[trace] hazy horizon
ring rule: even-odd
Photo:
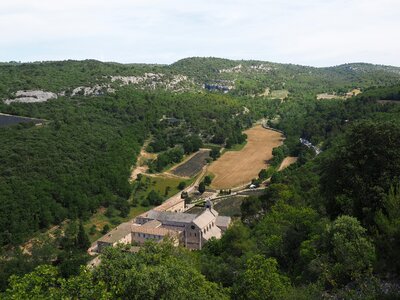
[[[207,57],[203,56],[192,56],[190,57],[184,57],[170,63],[163,63],[141,62],[128,62],[108,61],[104,61],[94,58],[72,59],[69,58],[56,60],[48,60],[26,61],[0,61],[0,63],[15,63],[19,64],[30,63],[44,63],[48,62],[69,61],[87,61],[89,60],[98,61],[102,63],[113,63],[125,65],[131,65],[129,64],[140,65],[153,65],[166,66],[171,65],[179,61],[184,59],[197,58],[208,58],[225,59],[238,62],[243,61],[257,61],[269,63],[286,64],[297,65],[307,67],[322,68],[326,68],[349,64],[368,64],[384,66],[400,68],[400,66],[394,65],[390,65],[377,63],[373,63],[362,61],[346,62],[338,64],[333,65],[319,66],[315,66],[303,64],[299,64],[294,62],[279,62],[268,60],[259,60],[248,58],[250,59],[231,59],[224,57],[215,57],[211,56]]]

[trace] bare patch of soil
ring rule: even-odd
[[[278,171],[282,171],[283,170],[292,164],[294,164],[296,161],[297,163],[298,157],[286,157],[282,162],[278,170]]]

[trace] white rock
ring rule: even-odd
[[[16,97],[13,99],[8,99],[4,100],[5,104],[9,104],[15,102],[26,103],[30,103],[45,102],[51,99],[57,99],[57,94],[50,92],[43,91],[39,90],[30,90],[28,91],[17,91],[16,93]]]

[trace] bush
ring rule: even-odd
[[[152,190],[151,190],[147,197],[147,201],[148,200],[150,205],[152,205],[156,206],[161,204],[163,200],[163,199],[156,191]]]
[[[212,180],[212,178],[211,177],[207,175],[207,177],[206,175],[204,179],[204,183],[207,187],[208,186],[211,184]]]
[[[183,181],[182,181],[177,185],[179,186],[177,186],[179,190],[183,190],[186,186],[186,183]]]
[[[105,234],[110,231],[110,226],[107,224],[105,224],[102,230],[102,234]]]

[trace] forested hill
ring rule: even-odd
[[[177,92],[188,91],[216,90],[225,91],[235,95],[262,95],[267,89],[271,92],[275,90],[286,90],[290,93],[303,93],[307,92],[313,94],[328,92],[345,93],[354,88],[366,88],[372,86],[383,86],[397,84],[400,80],[400,68],[396,67],[358,63],[325,68],[319,68],[288,64],[282,64],[259,61],[238,61],[215,58],[186,58],[170,65],[130,64],[106,63],[93,60],[79,61],[67,61],[24,63],[4,63],[0,65],[0,98],[12,98],[18,90],[35,90],[39,89],[69,96],[77,87],[98,87],[98,91],[110,88],[117,88],[122,85],[130,84],[140,89],[160,89]]]
[[[400,268],[397,261],[399,245],[399,215],[400,142],[399,68],[364,64],[350,64],[328,68],[318,68],[253,61],[236,61],[212,58],[188,58],[169,65],[156,65],[103,63],[94,60],[33,63],[6,63],[0,65],[0,112],[44,120],[41,126],[29,123],[0,127],[0,291],[9,290],[3,296],[10,299],[85,298],[91,299],[128,298],[132,295],[144,298],[158,298],[245,299],[320,299],[322,295],[382,295],[381,286],[396,287]],[[114,250],[105,255],[104,264],[95,272],[80,271],[79,265],[85,265],[88,242],[84,224],[100,207],[116,212],[122,218],[142,204],[128,200],[135,190],[128,180],[131,168],[144,142],[150,138],[148,150],[160,154],[151,164],[151,170],[160,171],[206,144],[214,150],[244,143],[242,131],[261,119],[286,133],[285,145],[274,151],[278,163],[285,155],[298,156],[298,162],[283,172],[274,173],[264,196],[248,198],[241,206],[241,217],[220,241],[213,241],[201,252],[191,253],[168,245],[149,245],[138,255]],[[324,150],[319,156],[299,142],[301,136]],[[49,239],[41,239],[40,233],[61,224],[63,230],[55,230]],[[27,250],[19,247],[33,236],[38,237]],[[170,278],[177,279],[179,288],[175,290]]]

